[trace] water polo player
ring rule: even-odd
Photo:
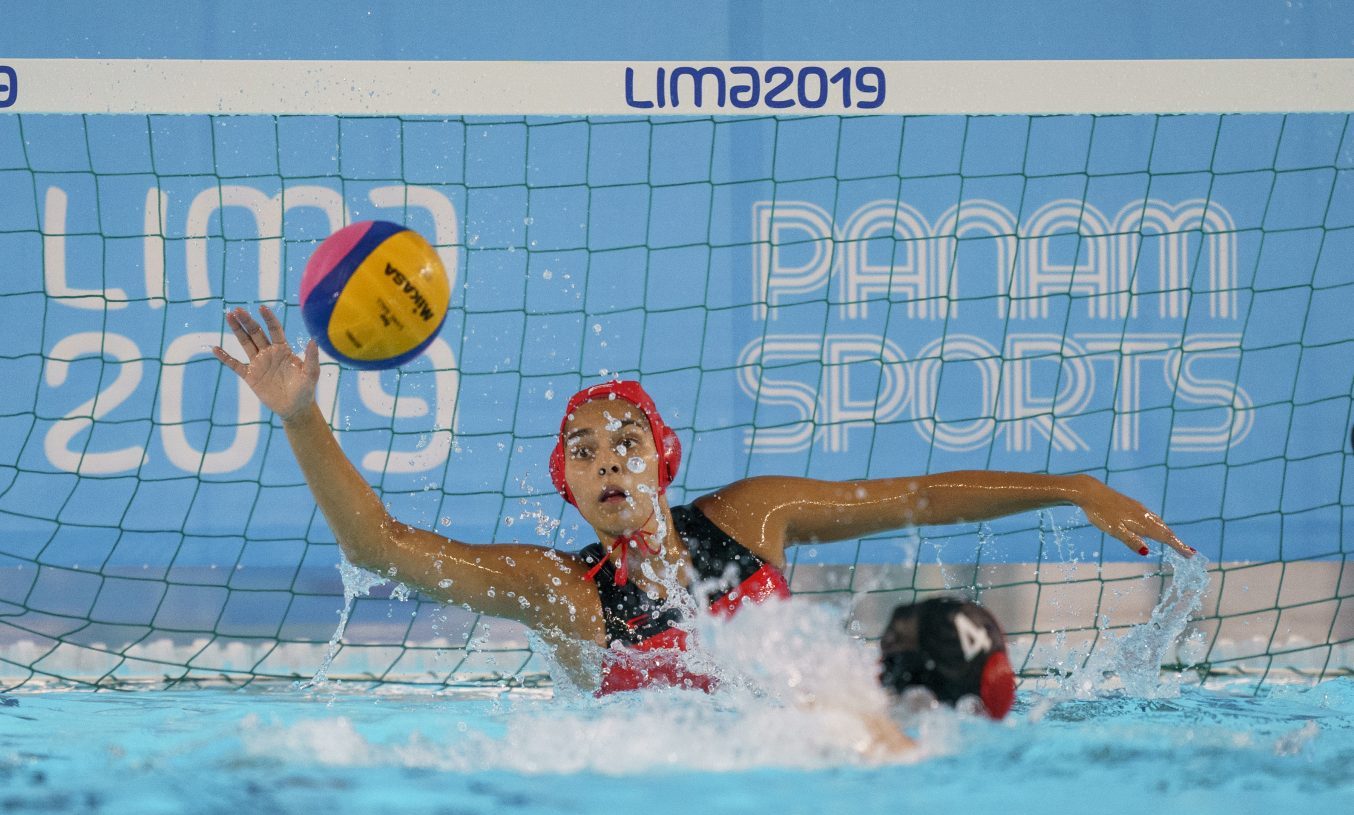
[[[1004,632],[993,615],[979,604],[949,597],[936,597],[914,604],[897,606],[894,610],[880,640],[881,662],[880,683],[893,695],[903,697],[914,691],[922,691],[924,697],[955,706],[967,697],[975,700],[983,712],[995,719],[1004,718],[1014,704],[1016,684],[1013,670],[1007,655]]]
[[[247,354],[243,363],[218,347],[212,350],[281,420],[299,465],[345,556],[354,564],[398,579],[432,597],[529,626],[550,646],[575,683],[607,692],[658,683],[710,689],[714,679],[688,671],[680,658],[688,634],[678,624],[701,602],[714,614],[731,614],[740,604],[789,595],[783,569],[787,545],[858,538],[901,527],[974,521],[1061,504],[1078,505],[1093,524],[1145,556],[1145,538],[1161,541],[1188,556],[1191,552],[1154,513],[1089,476],[1061,476],[976,471],[845,482],[763,476],[739,481],[683,506],[670,507],[664,492],[678,472],[682,448],[638,382],[609,382],[583,390],[569,401],[549,465],[553,482],[593,529],[599,542],[573,555],[526,544],[471,545],[399,522],[347,459],[313,398],[319,374],[318,348],[312,340],[300,358],[292,352],[279,320],[268,308],[260,308],[266,330],[244,309],[230,311],[226,320]],[[595,667],[596,646],[608,647],[600,672]]]

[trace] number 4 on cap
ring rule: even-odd
[[[961,647],[965,660],[971,662],[975,656],[990,651],[992,644],[989,634],[983,626],[976,624],[962,612],[957,612],[954,617],[954,622],[959,638]]]

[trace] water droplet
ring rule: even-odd
[[[545,398],[548,400],[552,400],[554,397],[554,391],[551,389],[547,389],[544,394]]]
[[[553,271],[547,269],[542,272],[542,278],[546,280],[551,280],[553,277]]]
[[[441,579],[437,584],[438,587],[443,589],[447,588],[451,586],[453,582],[451,579]]]
[[[510,516],[505,516],[503,520],[504,520],[505,525],[510,526],[514,525],[514,519]]]
[[[642,473],[646,469],[646,465],[643,459],[639,457],[632,457],[627,460],[627,468],[633,473]]]
[[[595,323],[592,327],[594,334],[600,334],[602,330],[600,323]]]
[[[443,517],[439,519],[442,526],[449,526],[452,520],[448,517]]]

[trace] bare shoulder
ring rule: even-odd
[[[814,483],[811,479],[786,476],[765,475],[752,477],[733,482],[711,493],[701,496],[693,502],[704,511],[707,506],[750,507],[765,504],[769,505],[793,496]]]
[[[785,564],[785,525],[778,509],[802,494],[806,479],[777,476],[758,476],[735,482],[714,492],[695,499],[692,504],[713,523],[759,557],[779,567]]]
[[[787,476],[753,476],[730,484],[695,500],[693,504],[714,521],[716,514],[722,518],[736,516],[760,516],[770,513],[783,506],[804,500],[813,500],[817,492],[824,486],[824,482],[806,478]]]

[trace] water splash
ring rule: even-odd
[[[888,717],[890,699],[874,679],[878,671],[875,645],[847,634],[842,608],[802,598],[747,607],[731,620],[699,616],[692,631],[702,646],[691,655],[720,679],[720,689],[711,696],[695,690],[659,688],[601,698],[557,680],[552,701],[503,694],[490,722],[458,727],[450,739],[444,726],[426,736],[404,730],[376,734],[346,716],[284,724],[251,718],[241,723],[239,734],[248,755],[336,766],[384,765],[461,772],[501,769],[526,773],[596,773],[611,776],[635,776],[666,769],[726,772],[771,767],[810,769],[914,762],[926,756],[961,748],[960,727],[994,727],[947,709],[924,715],[913,722],[928,745],[909,754],[879,754],[867,717]],[[547,645],[533,638],[533,646],[551,662]],[[606,652],[597,647],[593,656],[600,659]],[[555,677],[568,675],[551,665]]]
[[[338,565],[344,588],[344,603],[338,624],[327,645],[326,652],[320,666],[310,680],[293,683],[293,689],[302,690],[325,686],[328,682],[328,672],[333,660],[337,654],[356,598],[368,595],[371,589],[386,584],[389,579],[354,566],[341,553]]]
[[[656,521],[655,539],[661,542],[666,542],[668,530],[666,514],[664,510],[657,491],[644,484],[640,484],[635,488],[648,499],[651,506],[653,516]]]
[[[1080,670],[1074,670],[1061,685],[1061,692],[1072,697],[1085,699],[1114,689],[1116,679],[1126,695],[1138,698],[1173,698],[1180,694],[1181,675],[1162,676],[1161,667],[1171,649],[1177,645],[1192,616],[1201,606],[1208,587],[1207,559],[1201,554],[1187,559],[1167,548],[1163,562],[1170,567],[1172,578],[1164,589],[1147,622],[1134,626],[1121,636],[1107,631],[1102,642]],[[1109,621],[1101,619],[1102,630]]]

